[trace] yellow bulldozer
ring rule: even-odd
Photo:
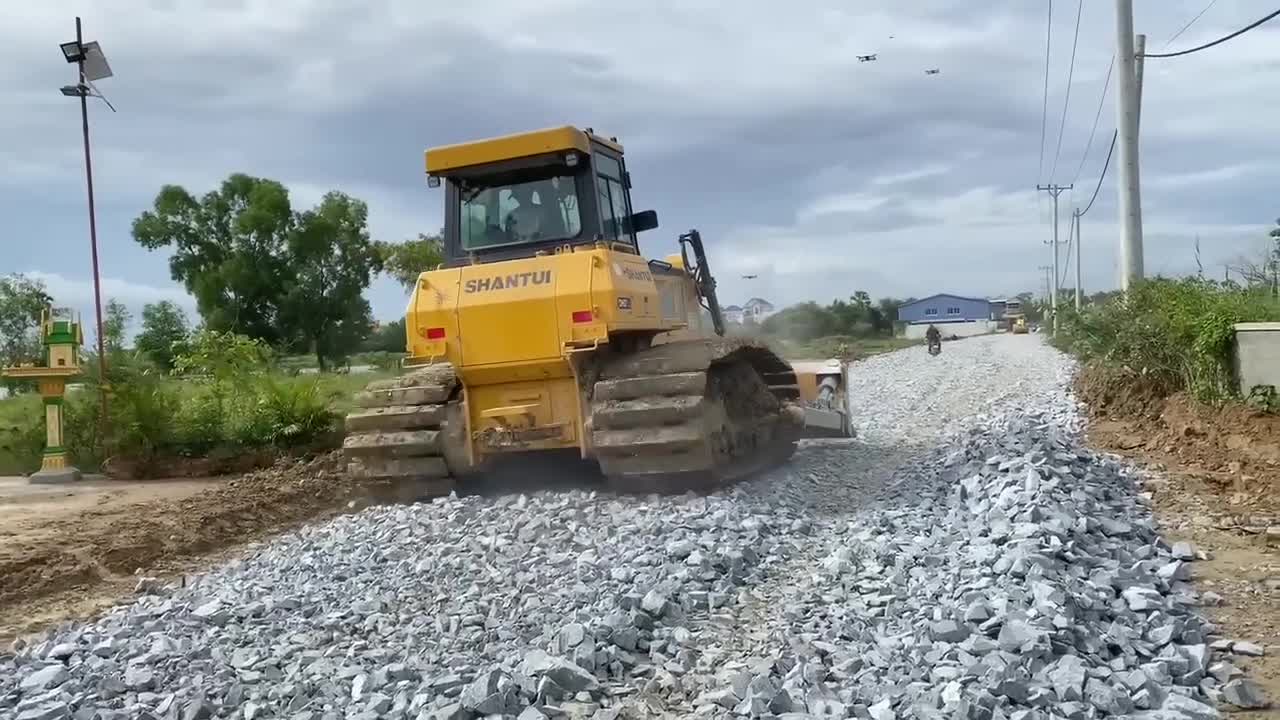
[[[406,310],[407,357],[403,376],[371,383],[356,398],[358,409],[347,416],[344,450],[350,474],[357,478],[403,482],[423,496],[444,494],[502,459],[557,450],[595,461],[611,486],[622,492],[703,490],[785,461],[803,437],[850,437],[841,362],[809,363],[797,370],[759,340],[728,337],[701,235],[695,229],[679,236],[678,251],[656,260],[643,257],[637,235],[658,226],[655,211],[634,212],[622,145],[586,129],[560,127],[428,149],[424,155],[428,185],[444,189],[443,265],[421,273]]]

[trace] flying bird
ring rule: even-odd
[[[750,274],[752,275],[742,275],[743,280],[744,279],[754,279],[758,278],[758,275],[754,274]]]
[[[869,54],[867,55],[858,55],[857,58],[859,62],[869,62],[877,60],[877,54]]]
[[[940,73],[940,69],[936,68],[926,69],[925,72],[926,75],[936,75]]]

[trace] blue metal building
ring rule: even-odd
[[[936,324],[986,321],[991,319],[991,305],[987,299],[966,297],[947,294],[937,294],[932,296],[900,305],[898,309],[898,321],[909,325],[918,324]]]

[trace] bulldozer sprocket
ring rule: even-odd
[[[449,420],[457,406],[453,399],[458,383],[452,367],[444,363],[426,367],[396,378],[371,382],[356,398],[357,408],[346,416],[343,448],[350,476],[356,479],[397,484],[403,492],[422,498],[446,495],[454,489],[454,481],[446,457]]]
[[[605,361],[591,392],[591,445],[604,474],[613,488],[621,492],[675,492],[711,489],[781,463],[794,452],[801,416],[793,402],[799,397],[793,370],[768,348],[745,341],[719,340],[689,340],[660,345]]]

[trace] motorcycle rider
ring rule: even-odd
[[[930,324],[926,331],[926,338],[928,346],[932,347],[936,345],[940,345],[941,340],[940,336],[940,332],[935,325]]]

